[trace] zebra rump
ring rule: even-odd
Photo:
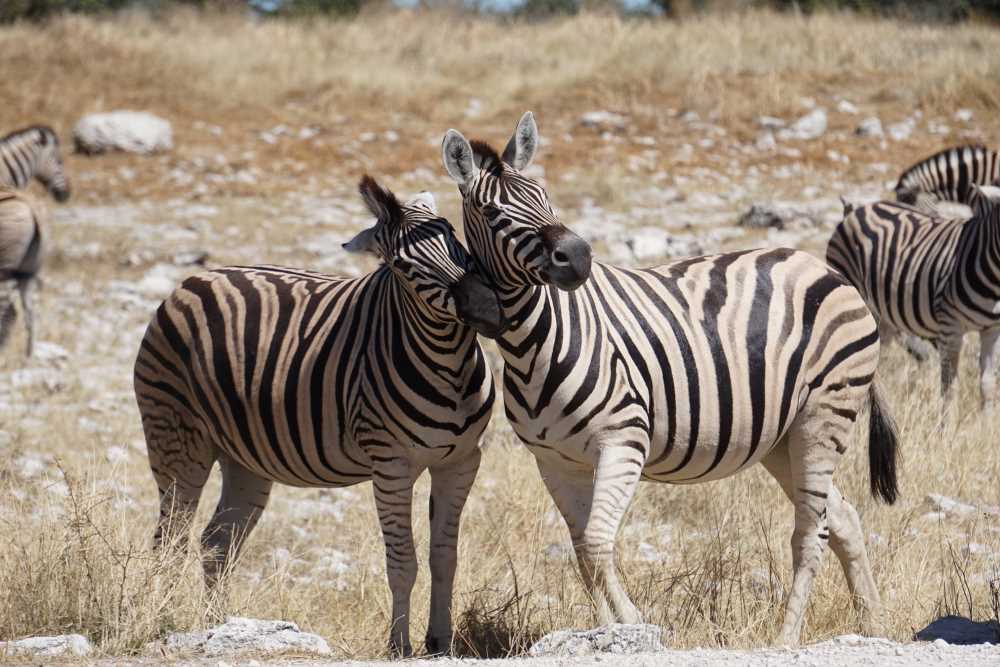
[[[1000,154],[982,145],[964,145],[945,149],[911,166],[902,173],[895,188],[896,200],[913,206],[921,203],[921,193],[935,199],[969,204],[970,185],[989,185],[997,182],[1000,177]]]

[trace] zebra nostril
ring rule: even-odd
[[[553,262],[559,265],[568,265],[570,262],[569,258],[562,250],[556,250],[552,255]]]

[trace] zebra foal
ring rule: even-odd
[[[509,327],[497,340],[502,357],[505,409],[514,430],[534,454],[542,478],[567,524],[585,585],[596,604],[601,622],[638,622],[641,616],[618,580],[613,557],[615,539],[639,481],[693,483],[725,478],[761,462],[794,504],[793,560],[794,576],[780,637],[782,644],[798,643],[810,588],[827,542],[840,559],[869,633],[880,628],[881,604],[868,559],[858,514],[832,483],[833,472],[850,443],[855,418],[866,402],[871,405],[869,450],[872,493],[891,503],[896,498],[896,435],[873,383],[879,355],[878,327],[860,295],[844,278],[807,253],[790,250],[762,250],[683,259],[654,269],[628,270],[592,261],[589,245],[558,222],[543,187],[522,173],[534,155],[539,136],[531,113],[524,115],[501,156],[483,142],[469,142],[453,129],[443,139],[443,164],[462,194],[464,223],[469,247],[498,291]]]
[[[878,319],[884,337],[900,334],[935,340],[940,354],[941,393],[950,405],[964,333],[974,331],[980,333],[980,376],[981,408],[988,404],[996,387],[997,343],[1000,338],[1000,209],[995,188],[981,188],[973,183],[964,199],[973,209],[972,219],[943,219],[902,204],[885,201],[856,207],[844,201],[844,218],[835,229],[827,246],[826,261],[844,275],[861,292]]]
[[[448,221],[438,216],[431,195],[423,193],[404,205],[367,175],[360,183],[361,195],[378,222],[344,245],[349,251],[373,253],[384,262],[376,271],[358,279],[343,279],[300,270],[266,266],[222,268],[190,277],[162,303],[149,325],[135,363],[135,390],[162,508],[154,540],[160,544],[167,528],[184,530],[215,462],[220,462],[223,484],[218,506],[202,537],[206,577],[211,586],[223,572],[263,512],[274,482],[303,487],[340,487],[371,481],[386,547],[387,574],[393,602],[389,645],[393,654],[409,655],[409,600],[417,569],[411,522],[412,484],[426,468],[431,474],[430,525],[431,610],[426,646],[433,653],[448,650],[451,640],[450,610],[460,515],[480,464],[479,440],[490,418],[495,394],[491,373],[475,334],[495,336],[503,326],[496,295],[472,271],[473,263]]]
[[[15,189],[24,189],[34,177],[46,187],[51,196],[58,202],[65,202],[71,195],[69,183],[64,171],[58,136],[52,129],[46,126],[31,126],[13,132],[0,139],[0,187]]]
[[[43,209],[28,196],[0,188],[0,282],[13,282],[19,292],[27,334],[26,356],[32,356],[35,340],[33,295],[42,260],[42,245]],[[9,295],[0,293],[0,350],[5,346],[17,317],[14,303]]]

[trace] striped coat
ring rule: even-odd
[[[32,355],[35,338],[33,295],[43,258],[43,229],[44,209],[29,196],[8,190],[0,189],[0,282],[14,281],[20,296],[28,338],[26,348],[27,357]],[[0,294],[0,349],[6,343],[18,315],[13,302],[6,294]]]
[[[445,166],[463,194],[464,222],[471,249],[498,288],[510,327],[498,341],[504,361],[504,406],[516,432],[535,455],[542,478],[566,521],[588,591],[597,604],[601,622],[637,622],[642,618],[619,582],[613,560],[614,540],[639,481],[695,483],[729,476],[762,462],[795,505],[794,578],[780,641],[797,643],[809,590],[827,541],[841,559],[869,631],[878,630],[881,605],[872,575],[857,514],[832,483],[833,471],[851,441],[856,417],[866,402],[872,406],[869,449],[873,492],[891,503],[895,498],[895,435],[872,384],[879,357],[877,326],[859,293],[842,277],[808,254],[791,250],[763,250],[684,259],[654,269],[629,270],[590,261],[590,248],[556,219],[543,188],[522,173],[539,142],[532,114],[523,116],[501,157],[482,142],[470,143],[452,129],[442,144]]]
[[[984,405],[991,398],[995,385],[995,354],[1000,325],[1000,207],[982,190],[973,186],[970,203],[975,213],[971,219],[941,219],[901,204],[883,202],[857,207],[845,204],[844,220],[835,229],[828,245],[827,261],[850,280],[862,293],[880,321],[884,334],[902,333],[936,340],[941,356],[941,391],[948,398],[956,373],[964,332],[975,331],[981,334],[981,394]]]
[[[906,169],[899,178],[895,189],[897,201],[913,205],[931,200],[944,200],[969,204],[970,185],[989,185],[1000,182],[1000,155],[982,145],[963,145],[942,150]]]
[[[451,639],[450,605],[460,514],[479,466],[479,441],[491,415],[494,391],[491,372],[476,339],[476,330],[495,336],[501,326],[496,296],[471,272],[472,262],[447,221],[438,217],[428,194],[403,205],[366,176],[360,190],[378,223],[344,246],[350,251],[374,253],[386,263],[361,279],[343,279],[301,270],[262,266],[222,268],[190,277],[162,303],[149,325],[135,364],[135,387],[153,472],[162,500],[157,542],[175,525],[184,529],[215,461],[221,463],[223,492],[203,539],[210,584],[225,569],[230,551],[235,553],[265,507],[273,482],[304,487],[341,487],[371,480],[386,545],[388,579],[394,602],[389,644],[394,653],[409,654],[409,596],[417,573],[410,516],[413,483],[426,468],[431,473],[431,544],[432,602],[427,644],[432,653],[448,649]]]
[[[0,187],[18,189],[26,188],[33,178],[37,179],[46,187],[53,198],[60,202],[66,201],[70,195],[70,186],[64,170],[59,144],[58,136],[51,128],[44,126],[31,126],[13,132],[0,139]]]

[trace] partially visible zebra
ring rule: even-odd
[[[941,356],[941,393],[950,400],[964,334],[971,331],[980,332],[980,386],[982,407],[988,403],[996,386],[997,343],[1000,336],[1000,205],[985,189],[973,184],[964,199],[974,211],[972,219],[945,219],[932,216],[903,204],[882,202],[856,207],[844,201],[844,219],[835,229],[828,245],[826,256],[828,263],[848,278],[861,292],[878,319],[884,337],[899,333],[935,340]]]
[[[981,145],[965,145],[945,149],[913,165],[903,172],[895,188],[896,198],[900,202],[932,209],[934,199],[967,203],[970,185],[990,185],[1000,181],[1000,154]]]
[[[504,360],[504,401],[511,425],[535,456],[541,476],[568,525],[586,587],[598,608],[600,622],[638,622],[641,616],[618,580],[613,555],[615,538],[640,480],[693,484],[728,477],[761,462],[794,504],[793,581],[779,640],[789,645],[799,641],[807,600],[827,542],[839,557],[869,633],[881,629],[881,606],[857,513],[832,483],[832,476],[853,435],[855,418],[866,403],[870,406],[869,461],[872,493],[891,503],[896,499],[896,434],[873,383],[880,347],[876,322],[859,294],[846,279],[809,254],[789,249],[751,251],[679,260],[654,269],[628,270],[591,261],[589,246],[559,222],[541,185],[523,174],[539,144],[534,118],[525,113],[501,156],[483,142],[470,142],[451,129],[443,141],[443,161],[462,194],[465,231],[471,250],[499,291],[509,328],[497,341]]]
[[[274,482],[303,487],[342,487],[371,480],[386,547],[387,573],[392,599],[391,652],[409,655],[409,597],[418,570],[410,522],[413,484],[426,468],[431,474],[430,521],[431,612],[426,642],[429,652],[447,651],[451,641],[450,609],[460,515],[480,464],[479,440],[490,418],[495,394],[491,372],[475,334],[495,336],[503,326],[496,294],[472,272],[474,264],[447,221],[437,215],[432,196],[423,193],[404,205],[366,175],[359,189],[377,223],[343,246],[350,251],[376,254],[385,264],[359,279],[338,278],[301,270],[267,266],[222,268],[191,276],[162,303],[149,325],[135,363],[135,390],[162,507],[154,541],[161,544],[168,529],[182,536],[215,461],[220,462],[223,484],[219,504],[203,535],[206,577],[211,586],[226,569],[265,508]]]
[[[44,126],[31,126],[11,133],[0,139],[0,187],[23,189],[28,185],[32,178],[36,178],[46,187],[53,198],[60,203],[66,201],[70,195],[70,186],[64,171],[58,136],[51,128]]]
[[[27,332],[26,356],[32,356],[35,338],[33,294],[42,259],[43,210],[39,204],[26,195],[7,190],[0,189],[0,282],[13,281],[19,293]],[[17,317],[13,301],[7,293],[0,293],[0,350],[5,345]]]

